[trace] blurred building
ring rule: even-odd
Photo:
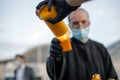
[[[117,42],[108,47],[108,52],[109,50],[112,60],[112,61],[116,70],[118,74],[119,78],[118,80],[120,79],[120,41],[117,41]]]
[[[49,80],[46,70],[46,63],[49,53],[49,45],[47,44],[43,45],[41,45],[31,49],[32,50],[27,51],[24,55],[26,59],[27,65],[33,68],[35,73],[35,75],[38,79],[39,80],[40,79],[45,80]]]
[[[0,80],[4,80],[5,77],[9,77],[13,78],[14,75],[13,70],[15,69],[11,64],[13,61],[13,59],[6,59],[8,60],[4,60],[0,61]]]
[[[24,53],[25,58],[26,60],[26,64],[32,68],[33,68],[35,74],[36,80],[50,80],[47,74],[46,69],[46,61],[49,54],[49,45],[47,44],[43,44],[45,45],[41,45],[33,48]],[[7,59],[9,60],[4,60],[0,61],[0,80],[4,80],[6,76],[7,77],[11,78],[11,80],[12,80],[12,79],[14,76],[14,71],[16,68],[14,63],[14,59]]]

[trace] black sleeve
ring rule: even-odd
[[[111,58],[106,48],[104,48],[105,54],[105,67],[107,78],[108,79],[113,79],[118,80],[118,77],[113,65]]]
[[[50,56],[47,61],[47,65],[46,63],[47,67],[47,72],[49,76],[51,79],[52,80],[61,80],[61,79],[64,75],[66,66],[66,62],[64,57],[61,58],[61,60],[57,60]]]

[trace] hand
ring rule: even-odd
[[[80,6],[71,6],[64,0],[47,0],[40,2],[37,6],[36,8],[38,11],[41,7],[42,6],[47,4],[48,6],[48,11],[51,11],[51,5],[53,5],[56,9],[57,13],[57,17],[53,18],[51,18],[47,19],[47,21],[52,23],[53,24],[54,24],[60,21],[65,18],[68,14],[74,10],[75,10]]]
[[[62,56],[63,55],[62,48],[60,45],[60,41],[58,39],[54,38],[53,39],[50,46],[50,55],[55,58],[58,58]]]

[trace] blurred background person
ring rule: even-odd
[[[25,60],[25,59],[23,55],[16,55],[15,59],[15,63],[17,67],[17,69],[15,71],[15,75],[14,80],[35,80],[34,76],[34,72],[33,72],[32,68],[28,67],[27,65],[26,67]]]

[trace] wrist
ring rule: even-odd
[[[54,59],[56,60],[54,61],[58,62],[62,62],[62,57],[59,57]]]
[[[77,5],[74,6],[68,3],[67,0],[64,0],[65,6],[68,12],[70,12],[76,10],[80,5],[81,4]]]
[[[50,57],[51,56],[56,59],[60,59],[63,55],[62,53],[60,54],[54,53],[50,53]]]
[[[91,0],[64,0],[68,3],[66,4],[70,4],[69,5],[74,7],[75,6],[79,6],[83,3]]]
[[[64,3],[70,7],[78,7],[82,4],[77,4],[75,5],[70,2],[73,2],[73,0],[64,0]]]
[[[54,59],[55,62],[62,62],[63,57],[61,56],[62,57],[51,56],[50,54],[50,57]]]

